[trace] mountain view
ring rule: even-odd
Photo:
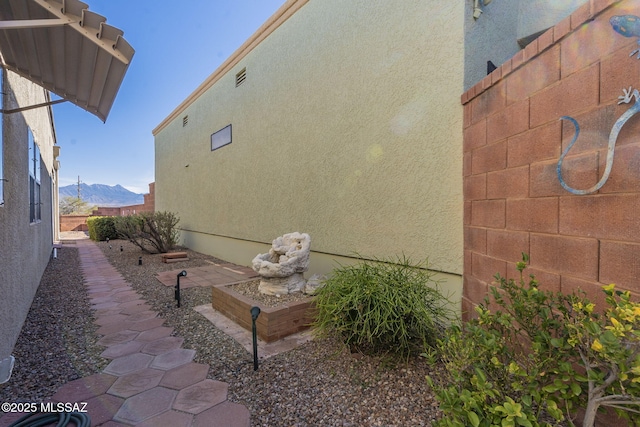
[[[138,204],[142,204],[144,200],[143,194],[134,193],[119,185],[112,186],[100,184],[89,184],[80,183],[80,198],[91,206],[112,207],[133,205]],[[78,197],[78,184],[73,184],[58,188],[60,200],[66,197]]]

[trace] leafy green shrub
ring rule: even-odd
[[[89,232],[89,236],[91,240],[98,241],[103,241],[107,239],[116,239],[118,235],[115,228],[115,224],[114,217],[89,217],[87,220],[87,224]]]
[[[317,316],[314,325],[318,335],[338,334],[350,347],[363,351],[384,351],[408,356],[415,350],[435,342],[452,318],[452,312],[449,308],[449,302],[437,289],[437,283],[433,278],[434,273],[425,269],[425,264],[413,264],[405,256],[391,261],[367,261],[351,266],[341,266],[333,271],[332,275],[318,292],[315,298]]]
[[[612,285],[604,287],[609,306],[601,317],[594,313],[595,305],[581,295],[567,295],[540,290],[534,276],[526,284],[522,273],[529,258],[523,253],[523,262],[516,263],[520,274],[519,282],[496,276],[499,287],[491,287],[491,296],[499,308],[493,312],[489,310],[489,299],[476,309],[478,317],[462,326],[453,325],[430,356],[441,357],[446,369],[445,378],[429,379],[445,416],[437,426],[552,426],[567,419],[572,426],[576,408],[586,408],[583,427],[593,427],[595,414],[600,406],[614,408],[623,418],[632,419],[630,413],[640,413],[640,325],[640,304],[630,302],[628,293],[614,294]]]
[[[164,212],[144,212],[139,214],[121,217],[117,217],[115,223],[116,231],[120,237],[128,240],[136,245],[146,252],[166,253],[175,247],[178,241],[179,233],[176,227],[179,222],[179,218],[175,213],[163,211]]]

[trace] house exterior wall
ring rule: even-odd
[[[573,124],[559,118],[566,115],[576,119],[581,129],[578,140],[563,162],[564,179],[573,188],[586,189],[596,184],[604,174],[609,136],[615,123],[631,104],[617,105],[624,88],[640,85],[640,60],[629,54],[638,47],[636,39],[624,37],[613,30],[608,20],[615,15],[640,15],[640,1],[600,1],[586,3],[461,96],[465,111],[464,128],[465,260],[463,312],[467,313],[483,299],[495,273],[517,278],[514,264],[524,251],[530,255],[530,273],[535,273],[543,288],[569,293],[580,288],[601,306],[604,302],[601,286],[612,283],[640,297],[639,271],[640,239],[637,232],[640,207],[640,176],[637,165],[640,156],[639,117],[632,117],[623,127],[617,140],[611,175],[602,188],[593,194],[575,195],[563,189],[556,174],[559,159],[574,135]]]
[[[448,283],[459,290],[462,267],[462,109],[458,101],[463,89],[462,69],[463,65],[463,2],[441,2],[417,0],[391,1],[290,1],[233,57],[186,101],[154,130],[156,161],[156,209],[177,212],[181,219],[183,244],[247,266],[256,254],[267,250],[273,238],[291,231],[308,232],[312,239],[311,273],[326,273],[336,266],[334,260],[350,261],[356,252],[363,257],[385,257],[404,254],[416,260],[428,258],[433,268],[446,274]],[[211,152],[210,134],[232,124],[232,144]],[[246,67],[246,81],[236,88],[235,75]],[[288,9],[298,6],[299,10],[287,17]]]
[[[57,188],[57,162],[54,157],[55,133],[50,110],[46,107],[10,114],[2,114],[3,152],[4,204],[0,206],[0,287],[1,291],[0,308],[0,361],[9,357],[28,311],[51,253],[54,235],[54,205],[52,201]],[[48,100],[48,94],[41,88],[10,72],[3,72],[4,109],[12,109],[41,103]],[[41,151],[41,221],[30,223],[29,204],[29,164],[30,152],[28,141],[28,128],[30,128]]]
[[[487,6],[483,6],[483,0],[480,1],[482,13],[478,19],[473,18],[474,0],[467,0],[465,18],[465,74],[464,85],[465,91],[487,75],[487,61],[491,61],[494,65],[499,66],[510,59],[514,55],[522,49],[517,41],[552,27],[589,0],[493,0]]]

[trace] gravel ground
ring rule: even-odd
[[[425,376],[438,373],[439,368],[430,366],[421,358],[412,359],[407,362],[394,363],[390,357],[352,354],[340,344],[328,339],[311,341],[293,350],[261,361],[259,371],[253,371],[252,356],[237,343],[196,312],[192,307],[210,303],[211,288],[188,288],[181,291],[181,308],[175,308],[173,288],[162,285],[154,276],[161,271],[200,266],[220,260],[182,248],[189,253],[189,260],[178,264],[162,264],[159,255],[145,254],[125,240],[98,243],[111,262],[134,288],[175,330],[174,334],[185,338],[183,347],[197,350],[196,362],[210,364],[209,378],[229,382],[229,399],[247,406],[252,415],[252,426],[429,426],[439,415],[436,402],[425,381]],[[54,393],[58,386],[68,381],[101,371],[108,362],[98,356],[103,349],[95,344],[98,339],[79,271],[76,251],[72,245],[66,245],[48,267],[14,352],[18,361],[10,384],[0,389],[0,398],[13,401],[38,401]],[[138,266],[138,256],[143,257],[143,266]]]
[[[302,301],[310,297],[301,292],[297,292],[284,295],[268,295],[260,293],[259,288],[260,280],[249,281],[228,286],[235,291],[259,303],[263,307],[277,307],[284,304]]]
[[[10,381],[0,386],[0,402],[41,402],[55,393],[58,387],[70,381],[99,372],[110,362],[98,356],[105,349],[95,343],[100,338],[95,332],[99,327],[93,323],[93,312],[90,307],[79,266],[78,250],[66,244],[58,253],[58,258],[51,260],[46,268],[27,317],[13,351],[16,361]]]

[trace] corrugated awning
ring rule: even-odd
[[[0,53],[3,67],[24,77],[63,98],[68,100],[105,121],[109,113],[134,53],[133,49],[123,37],[122,31],[107,24],[105,17],[89,11],[87,4],[77,0],[0,0]]]

